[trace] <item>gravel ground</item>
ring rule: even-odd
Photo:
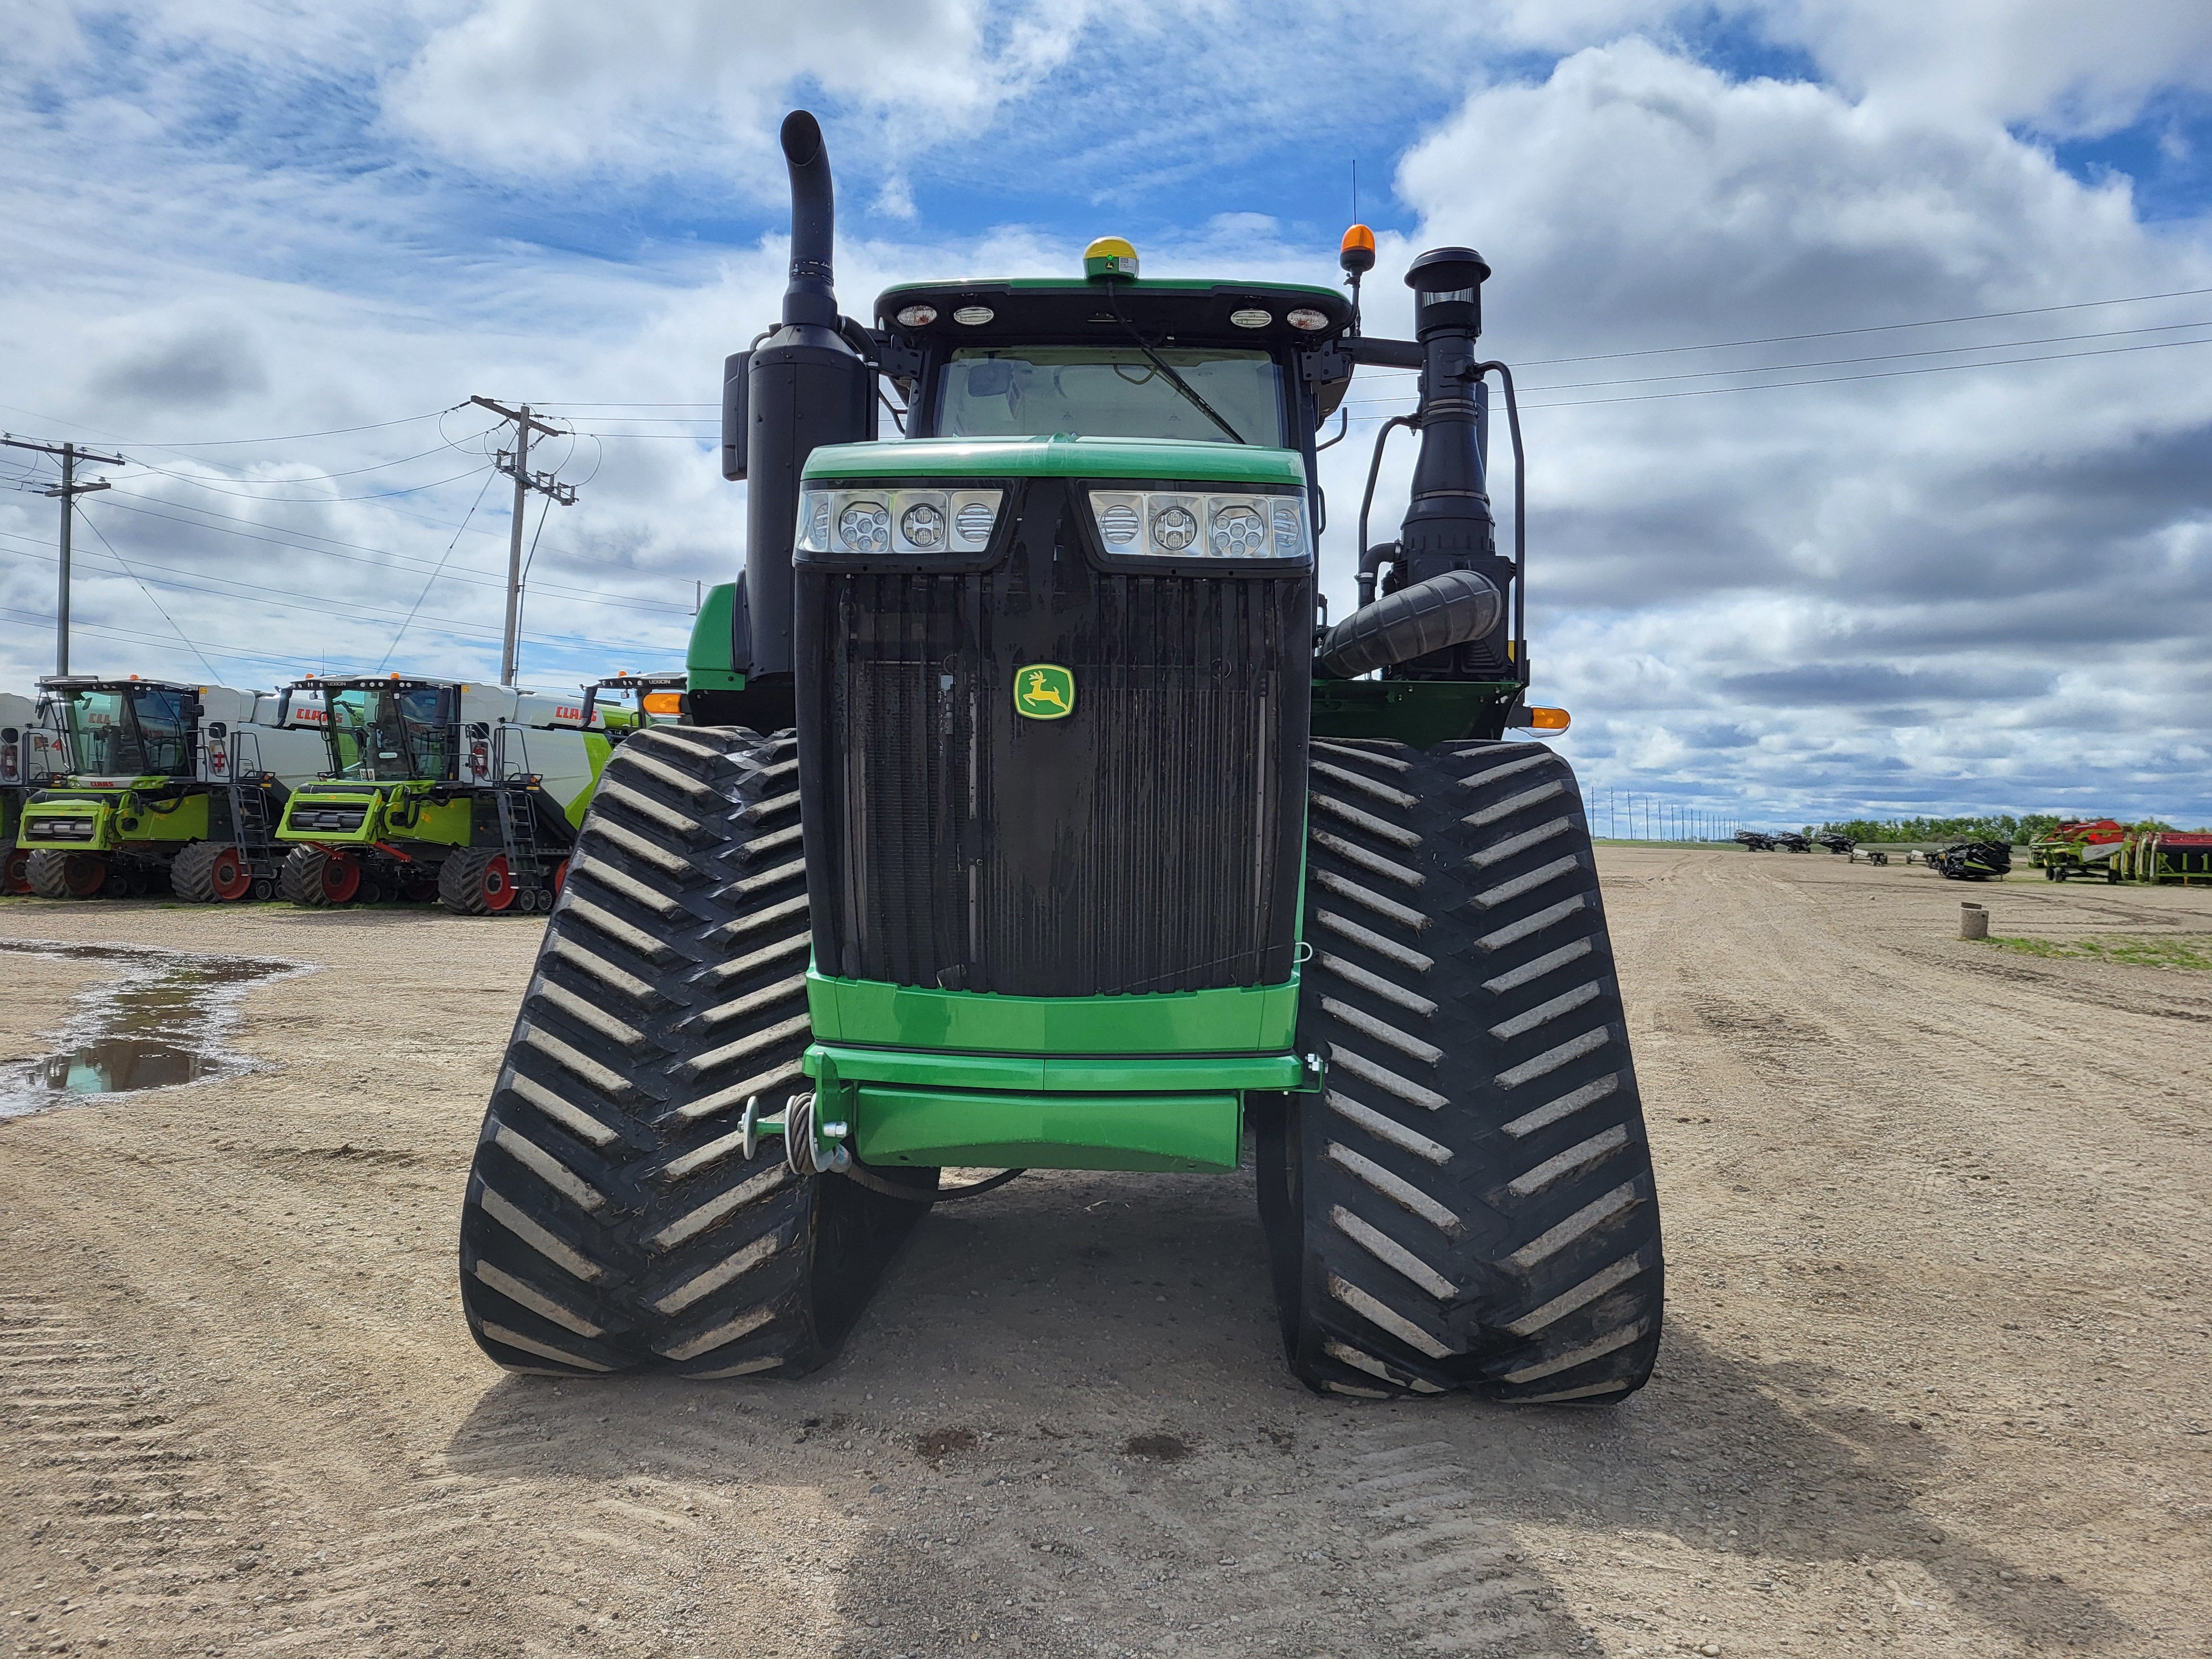
[[[0,1639],[18,1651],[133,1654],[1202,1655],[2178,1655],[2212,1651],[2212,974],[2021,955],[1952,939],[1962,896],[1987,900],[1999,934],[2212,934],[2212,894],[2014,881],[1978,890],[1825,857],[1607,848],[1600,853],[1650,1120],[1671,1263],[1668,1335],[1652,1386],[1623,1407],[1515,1412],[1464,1399],[1378,1407],[1313,1398],[1281,1370],[1249,1180],[1042,1174],[925,1222],[835,1366],[800,1383],[571,1382],[502,1376],[467,1341],[454,1293],[454,1231],[470,1147],[535,943],[530,924],[440,915],[0,901],[0,939],[219,950],[313,969],[244,990],[206,1026],[255,1066],[242,1074],[0,1121]],[[44,1056],[129,958],[0,951],[0,1063]]]

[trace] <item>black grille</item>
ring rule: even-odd
[[[352,807],[322,809],[295,808],[290,826],[295,830],[314,830],[349,832],[359,829],[367,816],[367,807]]]
[[[1137,574],[1094,567],[1065,516],[1070,497],[1057,483],[1030,485],[1012,551],[988,571],[961,576],[800,568],[802,776],[818,966],[840,976],[1023,995],[1078,995],[1280,983],[1291,976],[1303,817],[1310,657],[1310,583],[1304,574],[1232,578]],[[1017,669],[1042,660],[1073,671],[1075,712],[1065,720],[1033,722],[1013,712]]]

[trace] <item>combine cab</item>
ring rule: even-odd
[[[283,891],[294,903],[315,908],[383,901],[438,902],[466,915],[550,911],[610,747],[605,720],[589,695],[561,698],[502,687],[390,676],[309,680],[288,689],[282,716],[295,727],[313,730],[327,750],[322,779],[295,792],[277,835],[291,849],[283,868]]]
[[[489,1106],[464,1205],[460,1288],[471,1330],[501,1364],[559,1374],[801,1375],[836,1351],[899,1242],[945,1190],[945,1166],[1221,1172],[1252,1157],[1287,1361],[1310,1387],[1368,1399],[1472,1389],[1514,1401],[1617,1401],[1645,1382],[1660,1339],[1662,1264],[1650,1161],[1580,788],[1563,758],[1509,729],[1565,727],[1564,713],[1528,708],[1523,551],[1498,550],[1486,468],[1496,383],[1519,452],[1509,375],[1476,351],[1487,264],[1468,248],[1435,249],[1412,263],[1416,340],[1365,336],[1356,301],[1374,240],[1355,227],[1340,256],[1354,288],[1140,278],[1127,243],[1094,242],[1079,278],[903,283],[878,297],[872,326],[840,315],[831,286],[830,176],[816,123],[797,113],[782,131],[796,200],[783,325],[725,365],[725,473],[750,479],[744,580],[703,615],[690,660],[689,725],[635,732],[609,761]],[[1329,629],[1317,617],[1316,439],[1362,364],[1421,370],[1412,500],[1395,538],[1356,548],[1363,605]],[[875,441],[883,382],[902,398],[905,441]]]
[[[207,902],[274,895],[277,851],[271,834],[292,788],[314,776],[321,763],[320,744],[281,728],[275,717],[277,701],[268,693],[143,679],[70,676],[43,678],[41,723],[32,732],[29,766],[70,768],[46,780],[22,808],[15,839],[31,890],[49,898],[130,896],[167,887],[180,898]],[[37,757],[42,740],[50,759]]]
[[[574,721],[556,720],[556,724],[571,729],[602,732],[613,744],[631,734],[656,726],[682,724],[685,704],[686,674],[680,670],[643,674],[623,672],[586,684]]]

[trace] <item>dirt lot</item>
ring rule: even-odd
[[[802,1383],[580,1383],[502,1376],[467,1341],[456,1303],[453,1238],[469,1151],[534,944],[529,924],[389,911],[342,915],[0,901],[0,939],[214,948],[313,966],[241,994],[232,1037],[259,1070],[0,1122],[0,1622],[15,1650],[120,1654],[1218,1655],[2179,1655],[2212,1651],[2212,974],[2026,955],[1952,939],[1961,896],[1986,898],[1999,934],[2212,935],[2212,894],[2014,882],[1972,892],[1919,871],[1814,857],[1606,848],[1602,859],[1665,1206],[1673,1307],[1657,1376],[1622,1408],[1512,1412],[1467,1400],[1376,1407],[1309,1396],[1279,1367],[1249,1181],[1041,1175],[927,1221],[835,1367]],[[131,963],[0,952],[0,1060],[49,1054],[74,1002]]]

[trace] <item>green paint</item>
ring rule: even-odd
[[[809,969],[809,1004],[815,1036],[823,1042],[1022,1055],[1154,1055],[1285,1052],[1294,1044],[1298,981],[1270,987],[1085,997],[1030,997],[951,991],[824,976]]]
[[[46,800],[34,797],[22,812],[18,840],[24,847],[76,851],[113,851],[118,844],[112,823],[124,793],[118,791],[102,798]],[[79,821],[91,819],[96,827],[89,838],[56,835],[51,826],[58,823]]]
[[[807,1049],[802,1069],[819,1080],[827,1073],[849,1080],[921,1087],[1053,1094],[1127,1094],[1294,1090],[1307,1086],[1304,1064],[1296,1054],[1073,1056],[1046,1054],[975,1054],[856,1047],[817,1042]]]
[[[1523,689],[1516,681],[1474,682],[1371,679],[1334,680],[1316,678],[1312,686],[1312,734],[1316,738],[1388,738],[1424,750],[1454,739],[1501,737],[1504,721]]]
[[[1227,1172],[1237,1167],[1241,1131],[1239,1097],[1229,1093],[1030,1097],[863,1085],[856,1090],[852,1112],[852,1142],[863,1161],[888,1165]]]
[[[472,826],[472,803],[467,796],[440,802],[424,799],[415,821],[409,831],[409,838],[417,842],[465,848],[471,844]]]
[[[1061,665],[1045,663],[1027,664],[1018,672],[1012,696],[1017,714],[1033,720],[1054,720],[1068,717],[1074,710],[1076,688],[1073,672]]]
[[[586,757],[590,770],[589,780],[563,808],[564,815],[573,828],[580,829],[594,795],[605,765],[612,751],[612,741],[595,732],[582,732]]]
[[[691,635],[685,663],[687,690],[740,690],[745,688],[745,677],[734,660],[734,626],[735,583],[722,583],[706,589]]]
[[[1182,440],[1055,435],[1048,437],[930,439],[824,446],[811,452],[803,475],[810,482],[860,479],[988,479],[1040,477],[1304,487],[1304,462],[1296,450]]]

